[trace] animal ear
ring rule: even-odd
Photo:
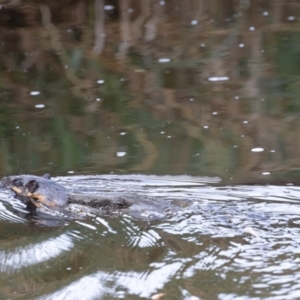
[[[26,186],[26,189],[31,193],[33,193],[39,186],[38,182],[36,180],[32,180],[28,182]]]
[[[47,173],[43,175],[43,178],[48,179],[50,180],[51,178],[50,174]]]

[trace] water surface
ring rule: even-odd
[[[150,299],[155,296],[164,299],[299,299],[299,199],[299,93],[300,71],[299,67],[300,9],[296,1],[249,1],[159,0],[30,1],[0,1],[0,176],[25,173],[39,175],[50,173],[68,188],[94,189],[108,194],[113,191],[128,193],[135,191],[142,197],[153,197],[158,201],[172,201],[183,208],[157,221],[141,220],[131,215],[105,214],[86,220],[63,221],[58,224],[46,218],[32,218],[9,192],[0,192],[0,299]]]
[[[141,194],[141,202],[144,196],[155,194],[157,201],[184,200],[188,204],[179,212],[167,215],[165,219],[153,221],[137,219],[127,214],[121,215],[103,214],[83,220],[66,221],[58,226],[46,226],[43,217],[33,219],[22,209],[23,205],[8,192],[0,194],[2,200],[0,253],[1,299],[130,299],[148,299],[160,293],[165,294],[163,299],[240,299],[295,299],[299,293],[298,276],[300,276],[299,261],[299,252],[300,210],[298,202],[300,188],[293,186],[215,186],[216,178],[202,178],[184,176],[174,177],[140,176],[123,176],[61,177],[57,180],[70,188],[72,182],[77,186],[84,186],[89,189],[105,185],[108,194],[120,189]],[[109,183],[113,183],[114,189],[110,189]]]

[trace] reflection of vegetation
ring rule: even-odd
[[[298,168],[298,121],[294,114],[300,112],[299,89],[299,33],[293,24],[280,24],[276,15],[266,18],[256,9],[239,6],[233,2],[225,6],[221,3],[195,5],[188,1],[181,5],[182,11],[174,10],[175,2],[171,0],[164,7],[160,5],[149,6],[146,1],[133,3],[125,2],[113,12],[107,12],[105,25],[100,19],[103,10],[97,1],[97,12],[91,2],[72,2],[72,6],[54,1],[51,5],[3,7],[0,11],[0,33],[3,42],[0,46],[0,89],[1,93],[0,116],[0,127],[3,170],[14,171],[18,160],[19,168],[26,170],[55,170],[59,172],[76,169],[88,173],[125,169],[129,171],[167,173],[218,174],[225,176],[231,172],[238,174],[260,173],[265,170],[277,172]],[[274,7],[283,14],[282,6],[269,2],[260,8],[271,12]],[[5,22],[4,16],[14,16],[17,12],[20,18],[14,25]],[[256,147],[264,147],[264,153],[254,153],[249,150]],[[96,40],[103,46],[100,52],[95,50]],[[224,81],[212,81],[217,77],[230,78]],[[46,104],[44,109],[35,108],[35,104]],[[30,91],[39,91],[41,95],[31,96]],[[95,37],[105,29],[105,37]],[[161,58],[169,58],[165,63]]]
[[[276,35],[277,45],[272,51],[275,55],[275,62],[277,63],[278,71],[278,75],[300,76],[300,32],[294,32],[291,33],[287,32],[282,32]]]

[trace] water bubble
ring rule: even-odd
[[[258,147],[254,148],[253,149],[252,147],[251,152],[263,152],[264,150],[264,148]]]
[[[40,92],[38,91],[31,91],[30,94],[31,96],[35,96],[40,94]]]
[[[45,106],[45,104],[37,104],[36,103],[35,108],[44,108]]]
[[[166,63],[171,61],[171,59],[169,58],[160,58],[158,61],[161,63]]]
[[[268,16],[269,14],[269,12],[265,11],[261,14],[264,16]]]
[[[97,82],[98,84],[102,84],[106,81],[102,80],[98,80]]]
[[[289,21],[294,21],[295,20],[295,16],[290,16],[286,19]]]
[[[104,8],[104,10],[109,11],[110,10],[114,10],[115,7],[112,5],[105,5]]]
[[[225,76],[215,77],[217,76],[213,77],[209,77],[208,80],[213,82],[218,81],[225,81],[229,80],[229,77]]]
[[[197,25],[198,23],[198,21],[196,20],[192,20],[191,23],[191,25]]]
[[[243,42],[242,44],[241,42],[239,45],[240,48],[243,48],[244,46]]]
[[[260,174],[265,175],[270,175],[270,172],[263,172]]]
[[[117,152],[116,153],[117,158],[118,157],[122,157],[126,155],[128,153],[121,151]]]
[[[255,29],[255,27],[254,26],[250,26],[249,29],[249,31],[254,31]]]

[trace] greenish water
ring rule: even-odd
[[[298,284],[298,238],[297,215],[298,188],[285,183],[299,184],[300,110],[300,67],[299,63],[300,27],[300,9],[295,1],[183,1],[113,0],[75,1],[0,3],[0,176],[24,173],[39,175],[45,173],[61,176],[108,174],[126,175],[139,174],[144,185],[150,179],[144,175],[177,175],[220,177],[224,184],[281,183],[279,187],[244,186],[240,190],[226,186],[216,188],[209,179],[206,188],[190,191],[177,186],[177,194],[166,185],[165,197],[173,196],[180,201],[194,195],[193,202],[200,207],[193,217],[185,211],[164,221],[153,224],[126,217],[105,217],[88,221],[88,226],[74,222],[58,228],[43,227],[28,216],[22,207],[7,193],[1,194],[0,210],[1,230],[0,255],[2,256],[0,299],[149,299],[159,293],[167,294],[160,299],[251,299],[298,299],[300,291]],[[63,177],[62,182],[68,187],[78,183],[73,177]],[[242,230],[247,226],[259,233],[260,239]],[[128,191],[131,180],[124,179],[124,192]],[[111,191],[116,181],[105,181]],[[152,195],[163,192],[154,185]]]

